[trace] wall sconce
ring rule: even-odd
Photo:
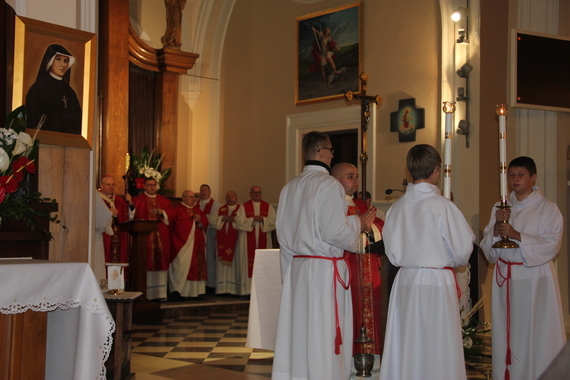
[[[469,97],[466,96],[465,89],[464,87],[459,87],[457,90],[457,94],[456,101],[469,101]]]
[[[457,25],[457,38],[456,42],[460,44],[468,44],[468,9],[464,7],[459,7],[452,13],[451,18]]]
[[[467,120],[460,120],[459,125],[458,123],[458,128],[456,131],[457,134],[466,136],[466,148],[469,148],[470,125]]]
[[[473,69],[473,66],[468,63],[466,63],[455,73],[461,78],[468,78],[470,73]]]
[[[456,72],[459,77],[465,79],[465,87],[458,87],[456,101],[463,101],[466,103],[465,108],[465,120],[461,120],[458,125],[457,134],[466,136],[466,148],[469,148],[469,137],[470,133],[469,114],[469,77],[470,73],[473,69],[473,66],[468,63],[466,63]]]

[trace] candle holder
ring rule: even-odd
[[[511,240],[506,236],[502,236],[500,240],[493,244],[493,248],[507,249],[518,248],[518,244]],[[500,209],[504,209],[507,210],[511,208],[512,206],[508,204],[506,198],[502,197],[500,204],[496,207]],[[504,220],[500,222],[503,223],[508,223],[508,220]]]
[[[455,102],[448,101],[444,101],[442,109],[445,114],[445,140],[444,144],[443,169],[443,193],[446,198],[451,200],[451,185],[452,167],[451,163],[452,159],[452,141],[453,135],[452,118],[456,108]]]
[[[499,161],[500,187],[501,196],[500,203],[497,207],[501,209],[508,209],[512,206],[507,203],[507,173],[506,150],[506,116],[508,112],[508,107],[504,104],[499,104],[496,109],[496,113],[499,118],[499,151],[500,157]],[[505,236],[502,236],[500,241],[496,242],[493,246],[495,248],[509,249],[510,248],[518,248],[518,244],[512,241]],[[500,223],[508,223],[508,220],[504,220]]]
[[[447,114],[450,113],[454,113],[456,109],[456,103],[454,102],[448,101],[444,101],[443,104],[443,112]]]

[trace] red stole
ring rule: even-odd
[[[148,242],[149,248],[148,252],[150,264],[150,269],[156,270],[160,270],[164,268],[163,261],[163,248],[162,239],[160,235],[160,231],[151,231],[148,237]],[[146,219],[149,220],[158,220],[159,216],[150,212],[150,210],[159,208],[159,204],[156,199],[158,198],[146,197],[147,210]]]
[[[173,251],[171,252],[172,249],[170,229],[164,222],[158,224],[158,231],[153,231],[149,234],[147,242],[147,269],[150,271],[163,271],[168,270],[169,264],[172,260]],[[151,213],[151,210],[159,208],[163,209],[169,217],[173,210],[168,199],[158,194],[154,197],[150,197],[143,193],[132,199],[135,204],[136,210],[135,219],[152,220],[161,220],[158,215]]]
[[[207,220],[203,215],[202,222],[203,230],[198,227],[197,223],[193,219],[194,213],[203,214],[197,206],[193,208],[195,209],[187,208],[187,214],[193,226],[194,232],[194,244],[191,265],[188,273],[187,280],[192,281],[206,281],[208,277],[207,275],[206,248],[205,231],[207,227]]]
[[[211,212],[214,202],[213,198],[210,198],[210,200],[205,206],[203,211],[201,212],[205,215],[209,215]]]
[[[381,327],[380,318],[381,314],[380,305],[381,290],[380,271],[379,267],[380,263],[379,257],[375,254],[356,254],[345,251],[344,256],[349,265],[351,280],[351,289],[353,305],[353,333],[355,339],[361,335],[360,329],[363,324],[366,328],[368,337],[372,339],[372,343],[353,343],[353,354],[360,353],[369,353],[382,354],[381,350],[383,346],[383,340],[381,336]],[[354,199],[355,206],[348,205],[347,216],[364,214],[367,210],[365,203],[357,199]],[[383,221],[377,217],[374,223],[382,230]]]
[[[252,278],[253,267],[255,255],[255,250],[258,248],[267,248],[267,234],[261,231],[261,226],[256,226],[254,222],[254,230],[247,232],[247,245],[248,267],[248,277]],[[246,218],[252,218],[256,216],[254,209],[253,201],[251,200],[243,204]],[[269,212],[269,203],[262,200],[260,202],[260,216],[267,217]],[[260,227],[259,236],[259,240],[257,245],[256,238],[255,229]]]
[[[233,223],[228,222],[224,222],[222,229],[218,231],[216,239],[217,239],[218,257],[223,261],[227,262],[232,263],[234,258],[236,244],[238,237],[238,230],[233,227]],[[229,211],[227,203],[218,210],[218,216],[227,216]],[[231,216],[235,217],[240,206],[238,203],[235,208],[231,215]]]

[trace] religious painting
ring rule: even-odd
[[[399,142],[412,142],[416,140],[416,130],[424,128],[424,109],[416,107],[414,98],[407,99],[399,100],[399,107],[397,111],[391,113],[390,130],[392,132],[398,132]]]
[[[26,106],[27,122],[27,132],[33,137],[37,132],[37,139],[43,144],[70,146],[91,149],[95,91],[96,39],[95,34],[31,19],[17,16],[15,22],[14,61],[14,71],[12,109],[24,104]]]
[[[341,99],[347,91],[351,91],[356,94],[360,92],[361,55],[360,51],[361,29],[360,14],[361,6],[359,2],[301,16],[297,18],[298,39],[297,52],[297,73],[295,95],[295,105],[301,105],[331,100]]]

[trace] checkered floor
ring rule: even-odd
[[[189,370],[197,370],[197,365],[208,366],[211,374],[213,369],[227,370],[246,374],[250,374],[265,378],[271,378],[271,371],[273,352],[245,347],[247,333],[248,313],[244,313],[212,313],[208,315],[182,316],[172,320],[163,320],[162,324],[146,326],[140,325],[135,326],[136,332],[132,339],[132,362],[133,372],[137,373],[136,379],[145,379],[136,372],[140,364],[148,363],[144,356],[179,361],[176,365],[180,372],[179,363],[190,366]],[[148,372],[160,376],[164,376],[165,367],[161,366],[154,372]],[[228,373],[223,371],[218,373],[221,377]],[[179,377],[159,377],[167,379],[175,379]]]
[[[166,380],[183,379],[236,380],[240,379],[255,380],[263,380],[271,377],[271,371],[273,352],[245,347],[247,332],[248,312],[223,313],[202,315],[182,316],[175,319],[167,319],[156,325],[136,325],[132,340],[132,372],[136,374],[137,380]],[[491,379],[491,358],[479,358],[467,364],[468,379]],[[483,353],[490,355],[490,338],[485,337]],[[372,379],[378,379],[378,373],[373,373]]]

